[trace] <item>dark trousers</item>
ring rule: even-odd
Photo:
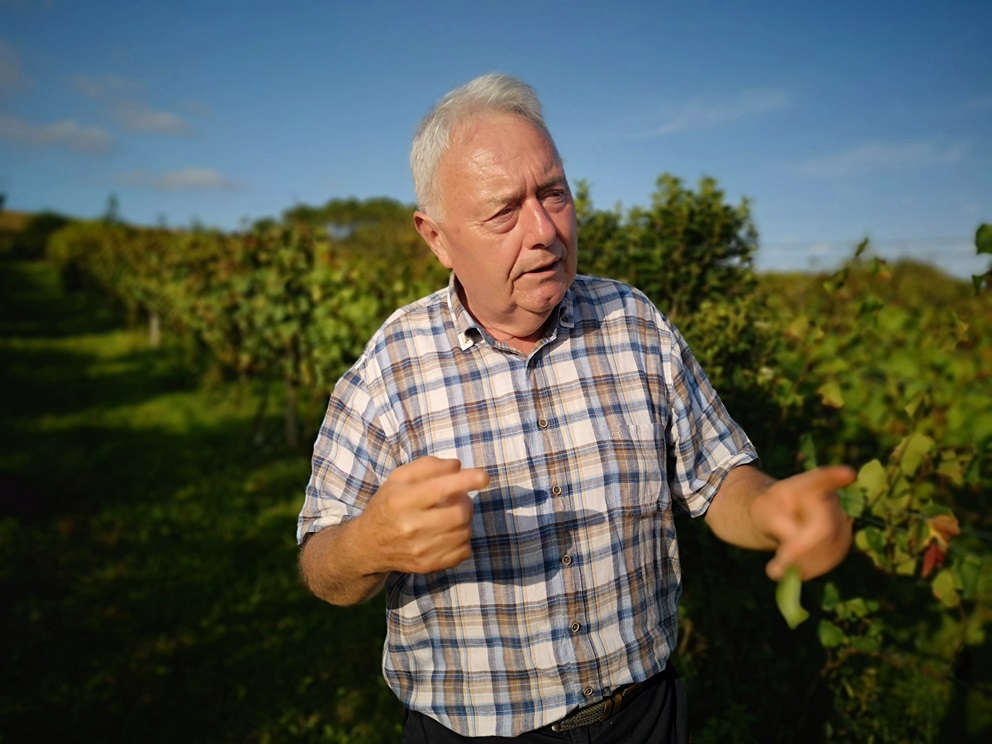
[[[670,666],[657,675],[632,699],[626,702],[620,712],[605,721],[568,731],[554,732],[549,725],[511,739],[493,736],[471,738],[456,734],[428,716],[412,711],[407,712],[401,744],[504,744],[509,741],[531,744],[561,744],[565,742],[580,744],[688,744],[688,712],[684,686]]]

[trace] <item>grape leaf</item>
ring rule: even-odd
[[[835,381],[828,381],[822,385],[816,390],[820,394],[823,405],[832,408],[842,408],[844,405],[844,399],[839,384]]]

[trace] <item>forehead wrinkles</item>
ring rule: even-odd
[[[554,144],[546,134],[525,119],[509,115],[493,121],[475,119],[467,121],[453,133],[451,144],[441,164],[441,169],[447,178],[469,178],[477,184],[491,182],[493,189],[503,191],[498,182],[506,182],[506,189],[515,195],[522,185],[516,180],[521,176],[528,179],[535,175],[538,188],[565,182],[564,170]],[[514,172],[515,161],[534,157],[535,153],[540,153],[543,163],[535,158],[539,169],[536,174],[531,174],[529,161],[520,171]]]

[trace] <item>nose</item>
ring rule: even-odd
[[[554,242],[557,235],[557,228],[550,215],[539,199],[530,200],[523,211],[526,220],[527,240],[529,247],[539,248],[549,246]]]

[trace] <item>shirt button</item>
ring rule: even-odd
[[[548,422],[545,418],[540,418],[538,421],[538,426],[542,429],[544,429],[548,427]]]
[[[572,561],[572,557],[571,556],[566,554],[561,559],[561,564],[565,566],[567,566],[571,565]]]
[[[562,489],[560,485],[554,485],[551,490],[552,490],[553,495],[558,496],[562,495]]]
[[[581,627],[580,623],[576,621],[571,624],[570,629],[573,633],[578,633],[581,628]]]
[[[585,697],[590,697],[593,695],[594,691],[592,687],[585,687],[582,692]]]

